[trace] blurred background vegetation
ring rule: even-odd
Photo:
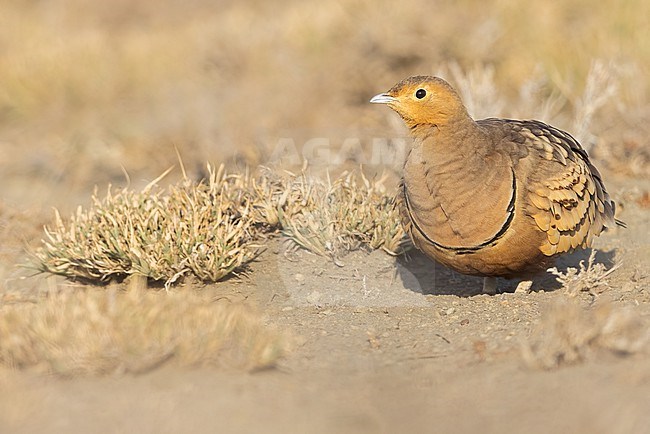
[[[133,187],[143,185],[177,162],[176,147],[190,175],[200,177],[207,161],[238,166],[266,164],[281,138],[292,138],[299,147],[312,137],[328,138],[334,148],[347,138],[359,138],[364,147],[372,137],[398,137],[405,134],[391,111],[369,105],[367,100],[409,74],[440,74],[460,88],[475,116],[539,117],[586,138],[599,165],[624,173],[647,175],[650,75],[650,2],[643,0],[582,0],[543,2],[456,0],[426,1],[342,0],[314,1],[114,0],[107,2],[88,0],[4,0],[0,6],[0,171],[3,175],[0,202],[14,206],[57,206],[64,210],[88,201],[94,185],[127,185],[126,171]]]

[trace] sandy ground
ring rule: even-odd
[[[394,433],[407,432],[650,433],[650,356],[646,350],[630,354],[594,350],[587,352],[583,362],[548,370],[538,369],[527,363],[522,350],[551,307],[559,302],[576,303],[586,310],[605,302],[614,310],[627,309],[647,325],[650,317],[648,210],[633,200],[624,201],[621,216],[628,224],[628,229],[611,231],[597,241],[599,263],[623,262],[609,278],[609,286],[597,298],[585,292],[571,298],[550,275],[538,280],[531,294],[504,293],[495,296],[479,295],[482,280],[455,274],[412,252],[408,259],[391,257],[381,252],[354,252],[345,257],[341,267],[304,251],[288,252],[285,243],[275,240],[252,266],[247,276],[200,288],[228,303],[245,300],[258,306],[268,322],[289,331],[292,348],[275,368],[254,373],[213,369],[179,370],[165,368],[133,377],[60,379],[19,372],[0,371],[0,429],[1,433],[142,432]],[[649,186],[637,180],[634,186],[624,180],[612,187],[633,197]],[[562,260],[559,268],[574,266],[587,255],[582,251]],[[32,286],[37,278],[13,282],[10,286]],[[515,283],[502,281],[500,287],[511,292]]]

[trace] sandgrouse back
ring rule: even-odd
[[[569,134],[542,122],[532,120],[488,119],[474,121],[469,115],[456,91],[443,79],[427,76],[414,76],[401,81],[387,92],[373,97],[370,102],[386,104],[400,115],[410,130],[414,140],[406,161],[398,196],[403,225],[416,247],[433,259],[461,273],[486,277],[484,292],[496,291],[495,277],[525,277],[546,269],[556,255],[590,246],[594,237],[615,224],[615,205],[607,193],[600,174],[578,142]]]

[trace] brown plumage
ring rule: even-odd
[[[375,96],[370,102],[386,104],[400,115],[411,131],[414,141],[404,166],[404,173],[398,196],[403,225],[416,246],[428,256],[461,273],[486,277],[483,291],[492,292],[496,289],[495,277],[525,277],[546,269],[555,255],[590,246],[594,237],[615,224],[615,205],[607,193],[600,174],[590,161],[586,152],[571,135],[544,123],[533,120],[487,119],[474,121],[469,115],[456,91],[445,81],[437,77],[417,76],[402,80],[386,93]]]

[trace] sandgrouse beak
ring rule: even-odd
[[[386,93],[382,93],[375,96],[371,98],[369,102],[371,103],[386,104],[397,102],[397,99],[393,97]]]

